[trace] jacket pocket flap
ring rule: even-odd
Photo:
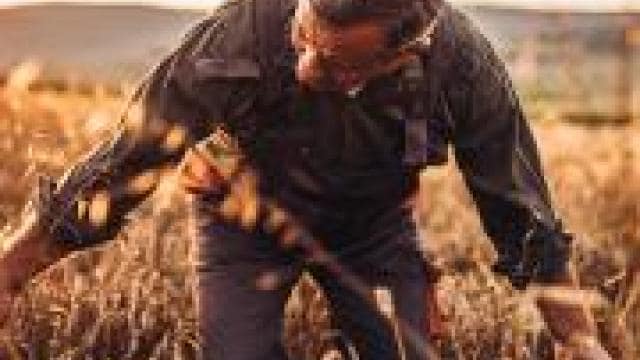
[[[220,79],[258,79],[260,76],[260,69],[258,65],[254,60],[246,58],[202,58],[194,61],[193,66],[193,76],[195,81],[200,81],[217,78]]]

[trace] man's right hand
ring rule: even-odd
[[[23,222],[19,229],[2,241],[0,252],[0,327],[3,326],[10,313],[14,299],[29,281],[36,275],[69,253],[64,247],[54,242],[40,227],[36,216],[28,216]]]
[[[221,175],[215,168],[205,154],[200,150],[195,150],[188,153],[185,158],[182,170],[180,174],[180,182],[182,186],[188,193],[199,194],[205,193],[217,187],[219,187],[223,180]]]
[[[5,324],[11,312],[14,299],[15,298],[15,294],[9,292],[5,292],[4,289],[0,294],[0,328],[4,327],[4,323]]]

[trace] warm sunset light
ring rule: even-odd
[[[290,359],[311,360],[399,359],[592,360],[640,359],[640,0],[0,0],[0,360],[41,359]]]

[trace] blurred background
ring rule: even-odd
[[[636,274],[640,265],[640,0],[493,0],[457,0],[452,2],[476,21],[508,65],[539,144],[545,169],[558,212],[576,238],[573,262],[584,286],[602,297],[592,304],[602,338],[618,359],[640,359],[640,278]],[[107,135],[133,86],[148,69],[178,42],[186,27],[216,6],[217,1],[111,1],[41,2],[0,0],[0,226],[6,236],[17,225],[21,209],[38,174],[59,175],[97,140]],[[187,201],[170,176],[155,195],[132,215],[136,218],[114,242],[70,257],[40,277],[16,303],[11,322],[0,333],[0,359],[192,359],[197,353],[193,291],[194,287]],[[437,290],[449,327],[445,337],[434,344],[445,359],[564,359],[563,351],[552,344],[526,294],[517,293],[488,270],[495,253],[482,230],[472,202],[453,164],[425,171],[419,213],[426,253],[445,271]],[[297,287],[287,309],[286,343],[293,359],[318,359],[332,347],[325,298],[308,278]]]
[[[453,0],[456,4],[468,10],[492,39],[509,65],[523,95],[534,104],[555,110],[540,116],[580,121],[603,121],[626,122],[640,115],[640,103],[634,101],[640,92],[640,6],[637,1],[614,1],[576,0],[570,1],[536,0],[487,1],[477,0]],[[0,14],[0,49],[0,73],[28,58],[44,63],[48,77],[82,77],[86,80],[98,80],[114,84],[137,77],[175,42],[182,29],[215,5],[217,1],[159,1],[147,0],[134,3],[102,1],[90,7],[91,2],[56,3],[52,4],[21,1],[0,1],[5,8]]]

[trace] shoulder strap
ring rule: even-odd
[[[425,89],[428,85],[424,74],[425,70],[421,59],[417,59],[404,67],[402,73],[401,91],[404,92],[405,106],[407,117],[405,120],[405,145],[403,161],[404,165],[411,167],[420,167],[427,163],[426,149],[428,145],[428,138],[427,119],[430,113],[431,101],[431,95],[426,96]]]
[[[263,93],[260,101],[266,106],[278,101],[287,85],[289,71],[291,67],[291,57],[293,53],[290,49],[288,33],[289,34],[290,19],[295,8],[296,0],[251,0],[253,4],[254,19],[254,51],[255,60],[261,66],[262,81],[261,86]]]
[[[447,129],[449,125],[449,119],[444,119],[447,115],[446,106],[446,96],[443,84],[447,79],[450,68],[450,30],[446,20],[447,6],[439,9],[434,20],[427,27],[423,33],[414,40],[414,45],[422,56],[406,65],[402,72],[401,85],[402,90],[405,94],[407,114],[405,125],[405,151],[403,161],[406,166],[420,168],[430,165],[439,165],[447,162]]]
[[[276,56],[285,48],[288,37],[285,31],[287,21],[288,11],[290,7],[291,0],[251,0],[253,4],[253,16],[255,43],[255,51],[256,60],[263,66],[268,67],[273,65]]]

